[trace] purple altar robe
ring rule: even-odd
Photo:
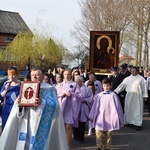
[[[69,124],[73,124],[77,121],[80,108],[80,102],[81,104],[79,96],[80,92],[81,94],[80,89],[77,83],[76,83],[71,80],[70,82],[66,82],[64,81],[58,85],[56,91],[57,89],[57,95],[60,106],[62,113],[64,121],[64,123]],[[62,93],[67,93],[65,92],[69,92],[73,95],[69,97],[67,97],[67,96],[63,98],[61,97]]]
[[[91,90],[83,84],[81,88],[80,87],[81,93],[81,98],[80,96],[81,100],[81,105],[79,115],[79,120],[82,122],[86,122],[90,119],[88,117],[90,112],[91,106],[92,101],[93,103],[93,94]],[[86,102],[87,103],[82,103],[82,100],[85,100]]]
[[[95,92],[92,92],[93,96],[92,101],[89,106],[90,106],[90,111],[92,107],[94,102],[95,97],[99,94],[96,90]]]
[[[103,90],[101,82],[97,80],[95,80],[94,83],[95,88],[98,93],[102,92]],[[90,81],[89,80],[85,82],[86,87],[88,85],[86,84]]]
[[[90,120],[92,121],[93,127],[95,127],[96,130],[105,131],[110,131],[119,130],[122,126],[123,128],[123,113],[122,109],[118,96],[113,92],[107,93],[107,94],[104,92],[100,92],[95,98],[94,103],[92,107],[91,111],[89,115]]]

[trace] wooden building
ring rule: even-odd
[[[11,42],[12,42],[15,37],[18,33],[27,32],[25,31],[30,31],[29,27],[27,25],[18,12],[13,12],[0,10],[0,50],[2,50],[2,49],[6,51],[6,55],[5,56],[4,61],[0,61],[0,75],[3,75],[8,68],[9,66],[14,65],[13,62],[10,62],[7,57],[7,45]],[[21,64],[15,64],[19,69],[20,71],[24,71],[26,70],[25,65]]]

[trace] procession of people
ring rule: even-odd
[[[95,129],[95,133],[96,145],[98,150],[111,150],[112,132],[116,130],[120,130],[123,126],[134,127],[138,131],[142,130],[143,116],[144,104],[146,103],[148,107],[150,116],[150,80],[148,71],[146,77],[142,74],[137,66],[130,66],[128,70],[129,65],[123,63],[120,68],[112,66],[110,74],[100,81],[97,78],[96,72],[87,72],[87,68],[83,65],[78,66],[71,69],[67,68],[57,68],[58,72],[54,75],[50,71],[50,69],[44,72],[39,68],[32,69],[29,80],[33,82],[40,82],[39,96],[35,99],[34,106],[26,107],[20,106],[21,99],[19,95],[21,82],[17,78],[19,72],[17,68],[13,66],[8,69],[8,81],[5,82],[0,92],[0,96],[4,104],[2,114],[2,131],[0,139],[1,150],[51,150],[71,150],[71,140],[79,141],[80,143],[84,143],[85,136],[85,126],[88,125],[88,136],[92,135],[92,129]],[[104,135],[106,139],[104,144],[102,139]]]

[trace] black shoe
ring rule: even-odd
[[[98,150],[103,150],[100,148],[98,148]]]
[[[138,132],[139,131],[141,130],[141,126],[135,126],[135,128]]]
[[[128,127],[132,127],[134,125],[130,124],[125,125]]]

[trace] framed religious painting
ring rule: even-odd
[[[35,106],[35,98],[38,98],[39,96],[40,83],[39,82],[25,81],[27,82],[23,82],[22,81],[19,95],[21,99],[21,100],[19,104],[19,106]]]
[[[89,67],[90,71],[94,71],[95,73],[106,74],[111,72],[111,66],[118,67],[119,59],[119,35],[120,35],[119,31],[91,31],[90,34],[90,54]]]

